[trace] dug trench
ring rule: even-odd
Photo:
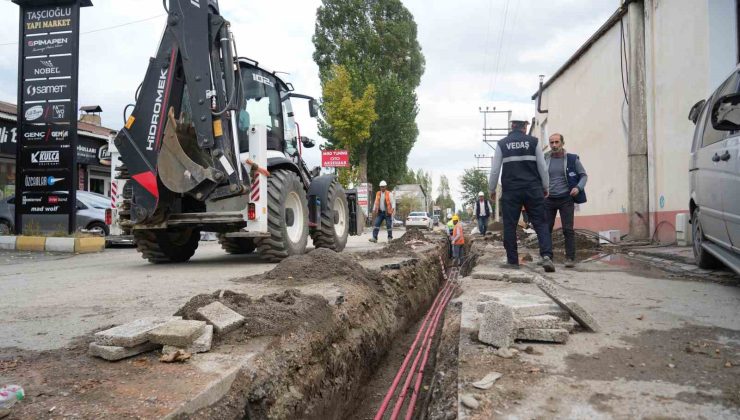
[[[325,250],[317,250],[303,256],[289,258],[264,275],[240,279],[241,283],[262,287],[266,284],[288,288],[283,292],[254,299],[242,294],[223,292],[195,297],[176,314],[188,318],[195,317],[195,309],[218,299],[248,319],[244,327],[221,338],[218,346],[240,345],[256,337],[271,336],[271,342],[264,351],[240,371],[226,395],[214,404],[192,413],[183,413],[179,418],[294,418],[311,419],[372,418],[382,399],[382,392],[377,391],[390,381],[404,355],[399,349],[405,349],[419,322],[432,303],[444,281],[443,266],[448,260],[447,240],[433,234],[426,238],[419,231],[411,230],[382,250],[354,256]],[[424,383],[426,390],[434,370],[433,361]],[[434,340],[434,352],[440,340]]]

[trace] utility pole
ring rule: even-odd
[[[512,110],[496,110],[496,106],[490,109],[487,105],[485,108],[479,106],[479,111],[483,116],[483,142],[485,143],[495,151],[496,147],[495,143],[507,136],[509,132]],[[498,114],[506,114],[506,127],[488,127],[488,115],[493,115]],[[500,215],[499,211],[500,207],[500,194],[497,187],[497,189],[494,217],[494,221],[499,222],[500,220]],[[489,166],[487,168],[490,170],[493,156],[481,155],[474,155],[478,161],[478,165],[477,166],[479,170],[486,168],[485,166],[480,165],[480,159],[487,158],[489,162]]]

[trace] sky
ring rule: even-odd
[[[459,179],[465,169],[475,167],[478,162],[474,155],[490,155],[492,149],[482,141],[483,118],[478,107],[523,112],[531,118],[534,114],[534,105],[530,98],[537,89],[540,74],[552,75],[619,6],[619,0],[463,0],[459,2],[444,0],[402,0],[413,15],[418,27],[418,37],[426,62],[426,69],[417,92],[420,111],[417,120],[420,134],[407,162],[409,168],[431,172],[434,183],[434,197],[440,174],[448,177],[455,202],[461,204]],[[134,94],[144,75],[149,57],[155,54],[165,23],[165,12],[159,0],[93,0],[94,6],[82,9],[81,20],[79,105],[101,105],[103,125],[117,130],[123,125],[123,107],[133,102]],[[315,14],[321,0],[273,0],[269,1],[219,0],[221,13],[230,23],[236,38],[239,55],[255,59],[267,68],[287,73],[281,76],[296,87],[296,91],[319,98],[321,94],[317,65],[312,61]],[[17,24],[0,25],[0,100],[15,103],[17,99]],[[307,101],[299,101],[293,106],[302,133],[321,142],[314,120],[309,117]],[[18,20],[18,6],[7,0],[1,0],[0,16]],[[320,165],[319,147],[306,151],[304,157],[309,167]],[[488,126],[501,126],[504,115],[488,119]]]

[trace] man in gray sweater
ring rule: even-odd
[[[565,241],[566,260],[565,267],[574,267],[576,254],[574,227],[574,214],[575,204],[585,202],[585,196],[584,189],[588,178],[586,172],[577,155],[568,153],[564,150],[564,136],[558,132],[549,137],[549,143],[551,151],[550,155],[546,158],[549,176],[549,195],[545,201],[546,214],[549,224],[549,229],[552,233],[557,213],[559,212]]]

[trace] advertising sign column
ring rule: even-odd
[[[53,1],[49,0],[12,0],[20,6],[18,120],[18,140],[17,144],[15,225],[17,233],[23,233],[23,215],[43,215],[68,214],[68,232],[75,232],[77,161],[77,105],[79,38],[79,6],[91,6],[90,0]]]

